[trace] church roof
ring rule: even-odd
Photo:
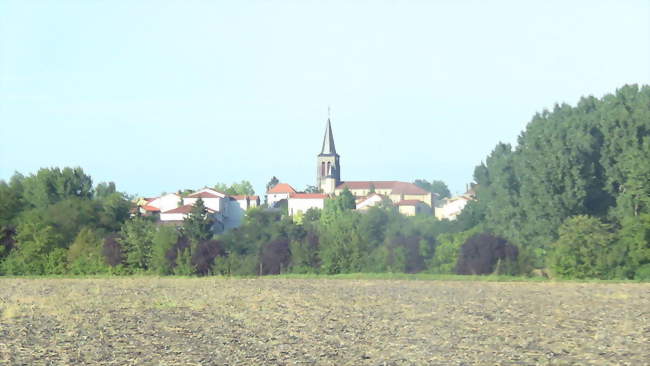
[[[330,119],[328,117],[322,148],[320,155],[336,155],[336,151],[334,141],[331,125]]]
[[[396,181],[346,181],[348,182],[343,182],[336,187],[336,189],[343,189],[346,187],[349,189],[369,189],[373,187],[376,189],[391,189],[391,194],[421,195],[429,194],[429,192],[419,187],[412,183]]]

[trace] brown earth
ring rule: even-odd
[[[105,364],[110,365],[487,365],[577,364],[588,365],[650,365],[650,284],[457,282],[435,281],[294,279],[273,278],[247,279],[206,278],[193,279],[145,278],[67,279],[0,279],[0,364],[19,365]]]

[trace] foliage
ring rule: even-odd
[[[15,247],[3,261],[1,271],[6,274],[21,275],[38,275],[63,273],[65,269],[65,251],[60,247],[61,237],[52,226],[48,225],[41,221],[23,221],[18,225],[17,230]]]
[[[176,228],[169,226],[160,226],[154,233],[152,241],[152,254],[150,266],[151,270],[161,275],[168,275],[173,273],[173,264],[168,257],[168,253],[173,250],[174,247],[178,241],[180,236]]]
[[[617,278],[640,279],[649,279],[644,273],[650,265],[650,214],[640,214],[642,215],[628,217],[623,220],[622,227],[618,233],[616,242],[609,256],[608,263],[613,266],[612,271],[613,276]]]
[[[252,185],[249,181],[243,180],[239,183],[235,182],[229,186],[224,183],[217,183],[214,187],[214,189],[220,192],[224,193],[228,195],[254,195],[255,193]]]
[[[136,271],[149,269],[152,253],[152,247],[155,230],[154,224],[148,220],[140,217],[136,217],[131,220],[127,221],[122,227],[118,241],[124,254],[125,262],[129,267]]]
[[[416,179],[413,183],[417,186],[423,189],[438,195],[438,199],[449,198],[451,197],[451,193],[447,185],[443,181],[439,180],[432,180],[430,183],[426,180],[420,179]]]
[[[266,190],[267,192],[278,184],[279,184],[279,179],[275,176],[274,175],[266,185]]]
[[[74,274],[96,274],[105,272],[107,269],[102,256],[102,240],[100,234],[91,228],[83,228],[79,233],[70,247],[67,252],[68,272]]]
[[[544,266],[552,243],[558,240],[560,227],[566,219],[573,216],[586,215],[601,219],[617,227],[627,218],[650,212],[650,147],[650,86],[628,85],[600,99],[585,97],[574,107],[564,104],[555,106],[552,111],[546,110],[534,116],[524,132],[519,137],[517,147],[499,143],[485,161],[475,169],[474,178],[477,184],[477,201],[472,209],[478,216],[485,228],[532,251],[537,266]],[[602,276],[601,269],[594,269],[590,274]]]
[[[597,218],[585,215],[578,215],[567,219],[560,227],[558,240],[554,243],[550,263],[552,269],[559,276],[567,278],[607,278],[610,270],[610,264],[608,259],[611,247],[616,237],[611,232],[611,226],[604,223]]]
[[[210,239],[212,236],[212,227],[214,223],[207,210],[202,199],[198,198],[188,215],[184,219],[182,228],[184,235],[188,236],[191,240],[200,241],[204,241]]]
[[[482,233],[471,236],[461,247],[455,270],[456,274],[467,275],[479,275],[495,273],[499,274],[512,275],[516,274],[516,264],[519,251],[517,247],[509,243],[503,238],[498,237],[488,233]]]

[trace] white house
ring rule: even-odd
[[[315,193],[292,193],[288,199],[288,212],[290,216],[299,215],[304,213],[311,208],[323,209],[325,200],[330,196],[325,194]]]
[[[443,220],[441,219],[455,220],[465,207],[467,203],[474,199],[472,195],[468,194],[457,196],[450,198],[446,198],[441,201],[439,206],[435,208],[435,215],[438,219]]]
[[[148,206],[149,211],[152,211],[151,208],[157,208],[161,212],[168,211],[177,207],[182,206],[182,198],[179,194],[171,193],[155,198],[154,198],[145,205]]]
[[[210,209],[214,210],[216,212],[222,211],[225,203],[228,199],[225,194],[209,188],[205,188],[186,196],[183,200],[184,205],[194,205],[200,197],[203,201],[205,206]]]
[[[280,201],[284,199],[288,200],[290,195],[297,193],[293,187],[288,184],[284,183],[278,183],[277,185],[267,191],[266,200],[268,207],[273,207]]]
[[[356,201],[356,209],[361,211],[365,211],[369,209],[369,208],[377,205],[382,202],[383,198],[381,195],[375,193],[371,193],[371,194],[365,197],[358,198]]]
[[[260,206],[260,197],[255,195],[251,196],[245,195],[231,195],[233,196],[229,196],[236,201],[240,205],[241,209],[245,211],[251,208],[258,207]]]

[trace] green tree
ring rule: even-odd
[[[83,199],[92,197],[92,181],[91,177],[85,174],[81,168],[71,168],[67,167],[62,170],[58,168],[40,169],[35,175],[31,175],[23,180],[24,194],[23,192],[25,202],[32,207],[42,208],[68,198],[74,197]]]
[[[136,217],[125,222],[121,229],[118,241],[121,244],[122,250],[125,255],[125,263],[133,270],[149,270],[152,253],[153,238],[155,231],[155,226],[152,222],[141,217]]]
[[[193,206],[190,212],[184,220],[183,223],[183,232],[192,240],[198,242],[210,239],[213,234],[211,229],[214,221],[211,219],[207,209],[204,204],[203,200],[200,197]]]
[[[34,275],[59,274],[65,272],[66,258],[66,250],[60,246],[61,238],[52,226],[48,225],[41,221],[33,221],[23,221],[18,225],[16,239],[15,247],[9,254],[2,263],[2,272],[6,274],[17,275]]]
[[[322,261],[322,268],[324,272],[329,274],[357,272],[361,271],[367,250],[367,248],[359,230],[360,216],[356,211],[341,211],[329,224],[322,226],[321,231],[319,256]]]
[[[97,184],[95,188],[94,194],[95,198],[100,199],[102,199],[117,192],[116,190],[116,186],[114,182],[102,182],[98,184]]]
[[[618,239],[614,248],[610,256],[610,262],[615,264],[614,277],[633,279],[634,278],[647,280],[650,279],[643,274],[643,268],[650,266],[650,214],[642,214],[638,216],[632,216],[626,217],[623,221],[622,227],[617,234]]]
[[[152,240],[152,247],[151,270],[152,270],[161,275],[168,275],[173,273],[173,269],[172,265],[168,259],[167,256],[169,252],[176,244],[179,238],[179,233],[175,228],[167,226],[160,226],[155,233]]]
[[[615,238],[610,226],[601,222],[598,218],[582,215],[578,215],[567,219],[560,227],[558,240],[553,246],[553,250],[550,260],[551,267],[557,275],[570,278],[607,278],[610,271],[609,253]]]
[[[234,182],[229,186],[224,183],[217,183],[214,187],[214,189],[220,192],[224,193],[228,195],[254,195],[255,193],[252,185],[249,181],[243,180],[240,182]]]
[[[423,179],[416,179],[413,183],[417,186],[423,189],[438,195],[438,199],[449,198],[451,197],[451,194],[446,183],[440,180],[433,180],[429,182]]]
[[[277,177],[273,176],[267,184],[266,186],[266,190],[267,192],[278,184],[279,184],[279,180]]]
[[[102,253],[103,240],[99,234],[91,228],[86,227],[81,230],[70,247],[67,252],[68,271],[73,274],[92,274],[103,273],[108,270],[103,258]]]

